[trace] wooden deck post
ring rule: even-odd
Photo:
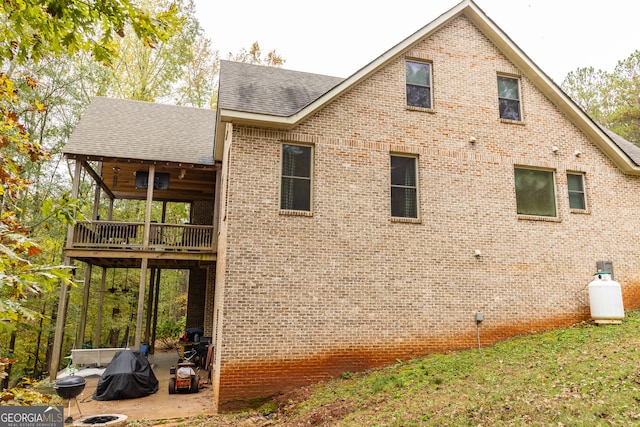
[[[136,349],[140,349],[142,334],[142,328],[144,311],[145,295],[146,282],[148,263],[148,257],[144,256],[141,260],[141,267],[139,287],[138,303],[136,319],[135,346]],[[147,251],[149,247],[150,227],[152,206],[155,177],[155,165],[150,165],[148,174],[146,206],[143,245],[143,251]]]
[[[151,324],[153,310],[154,296],[155,286],[154,288],[155,281],[155,277],[158,269],[154,267],[151,269],[151,273],[149,281],[149,290],[147,304],[147,311],[146,316],[144,337],[144,341],[148,343],[150,342]]]
[[[141,266],[139,288],[138,302],[136,318],[136,325],[135,338],[134,349],[139,350],[141,345],[142,330],[143,316],[144,312],[145,292],[146,282],[148,263],[148,258],[144,257],[141,261]]]
[[[99,347],[101,346],[101,341],[102,319],[103,311],[104,297],[106,290],[107,267],[102,267],[102,273],[101,284],[98,303],[98,307],[96,321],[96,326],[93,345]]]
[[[153,308],[153,313],[152,328],[150,342],[151,354],[155,353],[155,347],[156,333],[158,309],[160,282],[161,274],[162,270],[158,267],[156,278],[154,285],[155,289],[155,294]]]
[[[76,336],[76,344],[81,347],[84,342],[84,338],[86,326],[87,314],[89,302],[91,284],[92,266],[91,264],[87,264],[85,271],[85,276],[83,290],[83,300],[81,308],[80,319],[80,324],[77,331]]]
[[[84,339],[89,301],[91,284],[92,264],[87,264],[85,274],[83,302],[81,309],[80,325],[77,332],[76,341],[81,347],[84,342]],[[95,182],[94,198],[93,203],[92,219],[96,220],[98,215],[100,198],[101,192],[101,188],[98,182]],[[97,173],[100,176],[102,172],[103,163],[99,162]],[[100,311],[102,306],[100,304]]]

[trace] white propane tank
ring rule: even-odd
[[[624,317],[624,309],[620,284],[612,279],[610,273],[606,272],[597,272],[593,281],[589,283],[588,289],[590,304],[590,311],[592,319],[598,324],[619,324]]]

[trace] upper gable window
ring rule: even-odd
[[[407,106],[426,108],[432,108],[431,73],[431,64],[411,61],[406,61],[406,92]]]
[[[550,170],[532,169],[515,167],[515,187],[516,193],[517,213],[521,215],[527,215],[549,217],[557,217],[555,190],[554,172]]]
[[[498,76],[497,79],[498,90],[499,110],[500,118],[505,119],[519,121],[521,120],[521,109],[519,79],[517,78],[502,76]]]
[[[312,147],[299,145],[282,144],[281,192],[280,208],[283,210],[311,211],[312,165]]]

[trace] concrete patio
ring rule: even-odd
[[[91,370],[93,375],[86,377],[86,385],[84,390],[77,398],[82,416],[109,414],[122,414],[127,416],[129,420],[136,420],[143,419],[150,420],[192,416],[200,414],[213,414],[213,392],[212,387],[208,380],[208,373],[205,369],[200,371],[201,382],[200,391],[194,394],[184,393],[169,395],[168,391],[169,373],[169,368],[177,363],[178,357],[177,352],[159,352],[149,355],[148,359],[152,366],[155,375],[159,383],[157,393],[148,396],[134,399],[106,401],[97,401],[92,398],[95,391],[100,377],[95,374],[96,370]],[[70,413],[74,420],[78,420],[80,416],[77,406],[72,399]],[[68,403],[65,399],[64,403],[65,417],[69,416],[68,411]]]

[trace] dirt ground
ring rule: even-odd
[[[192,416],[202,414],[214,414],[212,385],[207,382],[208,373],[204,370],[200,370],[201,382],[199,393],[181,393],[169,395],[168,390],[169,368],[177,363],[177,352],[157,352],[148,357],[155,375],[159,382],[159,387],[156,393],[145,397],[133,399],[109,401],[97,401],[92,398],[100,376],[86,377],[86,387],[77,399],[82,416],[106,414],[122,414],[127,416],[129,420],[157,420]],[[72,399],[70,413],[74,420],[81,418],[76,405]],[[68,416],[69,403],[65,400],[64,404],[65,416]]]

